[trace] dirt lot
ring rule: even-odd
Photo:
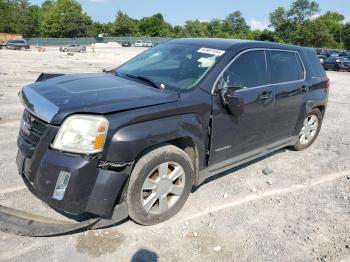
[[[300,152],[281,150],[262,159],[213,178],[195,190],[181,212],[171,220],[155,226],[143,227],[129,221],[115,227],[103,230],[89,231],[68,236],[45,238],[29,238],[0,233],[0,261],[93,261],[100,260],[123,261],[279,261],[350,261],[350,73],[340,73],[328,72],[332,82],[330,100],[322,131],[318,140],[310,149]],[[17,94],[21,87],[35,80],[40,72],[94,72],[120,64],[142,50],[133,48],[98,51],[96,53],[76,54],[70,57],[52,48],[43,53],[0,50],[0,204],[57,216],[28,192],[17,174],[15,163],[16,147],[16,140],[22,109]],[[263,175],[262,170],[269,166],[274,172],[269,175]]]

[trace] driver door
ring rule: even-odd
[[[265,50],[253,50],[245,52],[238,56],[224,72],[220,78],[216,87],[216,95],[213,95],[213,107],[212,130],[209,165],[213,165],[222,162],[218,169],[225,166],[252,156],[265,150],[266,142],[266,135],[270,124],[273,120],[274,90],[273,86],[269,86],[269,77],[266,60]],[[229,101],[225,101],[224,92],[230,92]],[[228,109],[231,105],[234,108],[239,108],[238,112],[232,112]],[[235,106],[226,103],[237,103]]]

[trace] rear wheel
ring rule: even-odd
[[[298,142],[293,146],[295,150],[299,150],[297,151],[303,150],[309,147],[313,144],[317,137],[320,131],[322,123],[322,114],[320,110],[316,108],[310,111],[303,123],[303,126],[300,132]]]
[[[136,163],[129,180],[127,195],[127,200],[130,217],[139,224],[148,225],[156,224],[164,221],[172,217],[182,208],[190,193],[193,182],[193,169],[191,161],[189,157],[183,150],[171,145],[167,145],[153,150],[145,155]]]

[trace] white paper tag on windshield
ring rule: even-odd
[[[213,57],[209,57],[207,58],[201,57],[201,58],[197,60],[200,64],[199,65],[200,68],[208,68],[212,66],[215,62],[215,56],[211,56]]]
[[[196,52],[200,53],[209,54],[217,56],[222,56],[225,52],[225,51],[217,49],[207,48],[201,48]]]

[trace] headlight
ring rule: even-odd
[[[68,152],[77,153],[88,154],[101,152],[103,149],[105,141],[108,128],[108,121],[105,117],[101,116],[83,115],[74,115],[69,117],[65,120],[60,128],[52,145],[52,148]]]

